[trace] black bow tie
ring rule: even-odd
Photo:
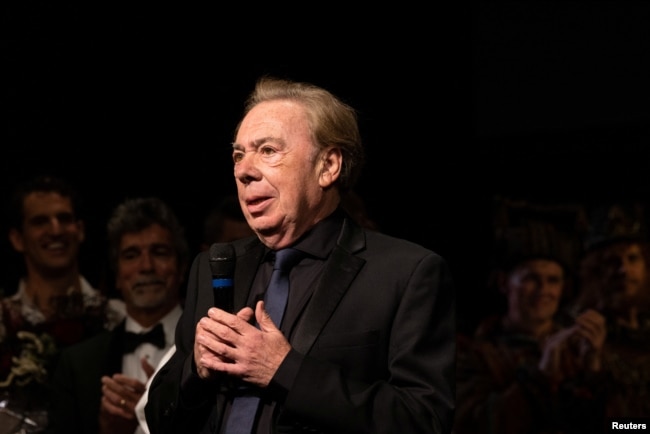
[[[162,349],[165,347],[165,336],[162,324],[158,323],[153,329],[145,333],[125,332],[124,341],[124,353],[131,353],[141,344],[146,343],[150,343]]]

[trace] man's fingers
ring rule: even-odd
[[[144,356],[141,360],[141,365],[148,379],[152,376],[155,371],[155,367],[149,363],[148,359]]]

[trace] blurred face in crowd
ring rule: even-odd
[[[602,262],[602,270],[604,282],[609,296],[615,298],[619,298],[633,300],[642,295],[643,289],[647,283],[648,275],[648,265],[642,252],[641,246],[637,243],[617,243],[607,247],[603,253]]]
[[[565,283],[564,271],[560,264],[554,261],[545,259],[533,259],[520,264],[507,274],[501,288],[507,297],[508,305],[508,317],[513,323],[522,324],[535,324],[551,322],[558,308]]]
[[[11,229],[9,237],[14,249],[24,255],[28,270],[37,270],[40,274],[54,276],[64,274],[76,269],[79,250],[85,235],[83,222],[76,218],[70,198],[62,196],[54,192],[33,192],[26,196],[23,205],[23,216],[22,231]]]
[[[332,185],[338,176],[341,160],[340,150],[319,151],[313,142],[305,109],[296,102],[281,100],[260,103],[247,114],[240,125],[233,148],[234,172],[241,206],[248,223],[268,247],[281,248],[294,241],[317,222],[329,214],[333,210],[323,206],[325,190]]]
[[[254,233],[250,227],[247,222],[241,221],[234,219],[228,218],[223,219],[223,226],[222,230],[221,239],[214,241],[217,242],[231,242],[238,239],[247,237],[253,235]]]
[[[169,230],[156,223],[139,232],[127,233],[122,236],[118,257],[116,281],[116,286],[121,291],[128,308],[133,308],[147,310],[165,310],[174,306],[178,301],[180,287],[183,281],[183,271],[180,267],[177,255],[172,242],[172,235]]]

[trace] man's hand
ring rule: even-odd
[[[602,352],[606,338],[606,319],[597,311],[589,309],[579,315],[576,319],[576,325],[578,326],[577,333],[580,337],[578,344],[579,357],[584,368],[591,371],[599,371],[601,368],[601,360]]]
[[[543,346],[543,353],[538,365],[539,369],[557,383],[568,377],[572,377],[580,371],[586,370],[595,372],[601,370],[601,355],[606,337],[606,327],[605,318],[595,310],[587,310],[578,316],[574,325],[559,331],[547,339]]]
[[[99,419],[100,429],[100,433],[134,432],[138,424],[135,412],[135,407],[146,390],[146,385],[136,379],[128,377],[119,373],[110,377],[106,376],[102,377],[102,395]],[[146,358],[141,358],[141,365],[148,379],[155,371],[155,367],[149,363]]]
[[[195,348],[194,354],[198,373],[203,378],[210,378],[220,371],[265,388],[292,347],[281,332],[275,325],[264,308],[264,302],[260,300],[256,306],[255,317],[259,325],[259,329],[249,322],[253,312],[251,308],[244,308],[235,316],[217,308],[211,308],[208,312],[208,316],[201,319],[197,325]]]
[[[539,370],[547,375],[553,383],[558,384],[567,376],[572,375],[572,372],[566,372],[569,370],[573,371],[572,361],[569,353],[570,345],[570,339],[577,333],[577,326],[575,325],[570,327],[560,330],[547,338],[543,345],[542,352],[542,356],[538,364]]]
[[[210,366],[212,366],[201,361],[215,359],[223,363],[232,363],[232,361],[224,357],[219,356],[212,348],[215,344],[215,340],[221,342],[218,337],[213,332],[210,326],[214,321],[209,315],[201,319],[197,324],[195,333],[194,356],[197,372],[202,379],[211,379],[217,376],[218,372],[214,371]],[[232,315],[218,308],[211,308],[208,313],[213,312],[213,316],[218,314],[222,317],[222,321],[229,320],[233,324],[237,324],[241,327],[243,323],[251,327],[250,322],[254,314],[251,308],[245,307],[239,311],[236,315]]]
[[[135,412],[135,406],[146,389],[145,384],[136,379],[128,377],[119,373],[111,377],[107,376],[102,377],[102,397],[99,417],[100,433],[134,432],[138,424]],[[154,369],[145,359],[142,360],[143,368],[147,365],[145,371],[150,376]]]

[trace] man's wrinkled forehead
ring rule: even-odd
[[[284,138],[288,135],[310,133],[310,126],[306,112],[303,106],[293,101],[285,100],[274,100],[260,103],[251,109],[242,120],[238,128],[235,140],[235,144],[248,146],[248,142],[256,142],[266,137]]]

